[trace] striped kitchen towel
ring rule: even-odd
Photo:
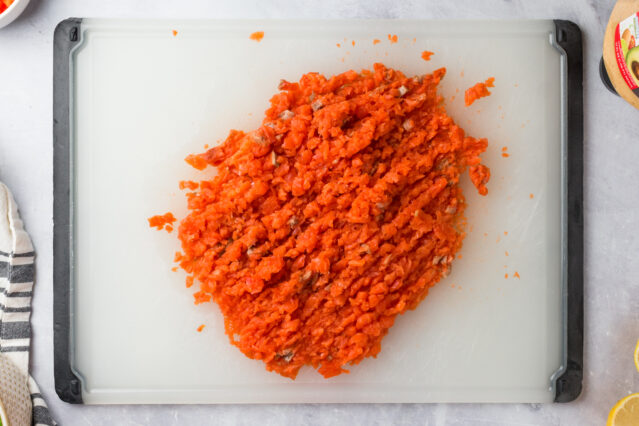
[[[32,244],[28,235],[23,228],[14,199],[6,186],[0,182],[0,392],[0,396],[10,424],[55,425],[47,406],[34,380],[29,374],[29,355],[31,332],[30,320],[32,291],[34,278],[34,253]],[[26,387],[31,398],[20,398],[20,387]],[[26,415],[20,414],[27,408]]]

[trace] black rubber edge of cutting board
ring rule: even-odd
[[[61,400],[70,403],[82,404],[81,380],[72,371],[70,360],[70,282],[71,274],[70,261],[71,257],[70,226],[70,196],[71,192],[70,167],[70,55],[73,48],[80,40],[80,27],[82,18],[70,18],[60,22],[56,27],[54,34],[53,87],[53,181],[54,185],[53,226],[54,235],[53,246],[54,263],[53,268],[54,292],[53,296],[54,334],[54,367],[55,389]]]
[[[555,402],[571,402],[578,398],[582,390],[583,372],[583,327],[584,323],[583,286],[583,231],[584,227],[583,208],[583,66],[582,35],[578,26],[574,22],[563,20],[555,20],[555,33],[557,42],[567,54],[567,108],[566,112],[567,126],[567,157],[566,161],[567,173],[567,225],[567,289],[567,300],[566,371],[555,380]]]

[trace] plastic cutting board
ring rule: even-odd
[[[575,25],[562,21],[143,21],[69,19],[57,26],[55,41],[55,352],[56,388],[63,400],[95,404],[118,403],[490,402],[545,402],[570,400],[578,395],[581,381],[581,62],[581,37]],[[173,255],[179,248],[176,235],[149,229],[146,218],[169,210],[181,218],[186,212],[185,196],[178,190],[178,180],[202,177],[182,159],[222,140],[230,129],[255,129],[280,79],[295,80],[310,70],[330,75],[350,69],[371,68],[376,61],[415,76],[446,66],[448,72],[440,87],[450,115],[472,136],[489,138],[489,147],[483,158],[492,171],[488,197],[479,196],[466,179],[468,235],[450,276],[435,286],[417,309],[400,317],[383,341],[380,356],[364,360],[347,374],[327,380],[310,368],[303,369],[295,382],[266,371],[262,362],[248,359],[227,342],[220,312],[214,304],[193,305],[192,289],[185,289],[183,272],[171,272]],[[464,89],[495,76],[494,93],[467,108],[463,103]],[[248,39],[257,30],[266,32],[261,43]],[[429,62],[420,57],[422,50],[435,52]],[[398,35],[398,43],[391,44],[387,35]],[[199,324],[207,325],[202,333],[195,332]],[[500,155],[506,146],[509,158]]]

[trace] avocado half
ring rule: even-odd
[[[633,48],[629,50],[626,56],[626,63],[630,71],[632,77],[637,85],[639,85],[639,46]]]

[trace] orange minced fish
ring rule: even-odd
[[[349,71],[328,78],[318,73],[304,74],[298,82],[282,81],[259,128],[249,132],[232,130],[222,144],[188,158],[198,170],[203,162],[215,168],[204,169],[198,188],[186,194],[189,212],[179,225],[181,248],[175,259],[188,274],[187,287],[194,283],[200,287],[194,295],[196,303],[215,302],[224,316],[228,341],[250,358],[263,361],[267,369],[293,379],[303,366],[312,366],[326,378],[345,373],[350,366],[380,353],[383,339],[399,314],[416,308],[432,287],[447,274],[464,238],[462,215],[466,206],[459,181],[466,169],[479,193],[486,194],[490,171],[479,159],[487,147],[487,140],[470,137],[448,116],[437,90],[445,68],[414,78],[376,63],[373,70]]]
[[[259,42],[263,39],[264,35],[264,32],[262,31],[257,31],[255,32],[254,32],[248,37],[252,40]]]
[[[148,219],[149,226],[154,227],[159,230],[165,229],[166,228],[169,233],[173,230],[172,224],[177,220],[171,212],[169,212],[163,215],[157,215],[152,217]]]
[[[465,91],[465,105],[469,106],[476,100],[480,98],[489,96],[492,93],[486,88],[490,87],[494,87],[494,78],[490,77],[483,83],[478,83],[473,86]]]
[[[190,155],[186,157],[185,161],[193,167],[199,170],[204,170],[207,166],[208,164],[205,159],[200,156],[194,155]]]
[[[429,61],[431,57],[434,53],[434,52],[427,51],[423,51],[421,55],[422,59],[426,60],[424,61]]]
[[[191,190],[195,189],[199,187],[199,185],[197,182],[189,181],[180,181],[179,184],[179,189],[184,190],[182,189],[187,189]]]

